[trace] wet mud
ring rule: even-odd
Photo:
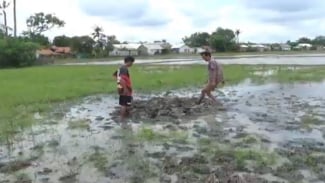
[[[248,83],[244,83],[233,87],[225,87],[215,93],[221,104],[213,105],[207,99],[200,105],[195,104],[198,97],[198,89],[191,89],[172,91],[167,94],[159,94],[152,96],[140,96],[135,98],[132,109],[132,113],[127,126],[120,125],[117,120],[118,116],[117,100],[115,96],[101,96],[87,97],[80,102],[67,107],[68,110],[58,110],[49,115],[36,114],[39,124],[18,134],[14,138],[0,143],[0,182],[30,182],[41,183],[45,182],[120,183],[124,182],[177,183],[223,183],[270,182],[274,183],[291,182],[309,182],[316,183],[325,182],[325,97],[321,91],[325,91],[325,83],[317,83],[282,85],[276,83],[256,86]]]
[[[129,119],[133,122],[147,121],[153,123],[160,122],[174,122],[188,120],[192,120],[201,116],[210,114],[214,114],[225,109],[221,104],[212,104],[208,99],[204,100],[201,104],[197,104],[199,98],[193,97],[189,98],[185,97],[166,96],[164,97],[154,97],[146,100],[138,99],[134,100],[131,108],[130,113]],[[118,122],[120,110],[118,106],[111,115],[114,120]]]

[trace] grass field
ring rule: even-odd
[[[47,112],[55,102],[67,101],[89,95],[105,93],[115,93],[116,89],[116,84],[112,77],[112,73],[116,68],[116,66],[48,66],[46,67],[36,67],[21,69],[10,69],[0,70],[0,132],[1,136],[29,125],[33,122],[32,117],[35,112]],[[136,66],[130,69],[134,84],[135,92],[145,92],[175,89],[190,86],[200,86],[206,82],[206,67],[202,66],[149,66]],[[225,76],[227,85],[235,84],[249,78],[259,82],[267,80],[271,80],[279,82],[314,81],[321,81],[325,79],[325,67],[318,67],[289,70],[285,67],[275,66],[254,66],[228,65],[224,67]],[[276,70],[276,74],[266,77],[253,74],[257,71],[267,71],[271,69]]]

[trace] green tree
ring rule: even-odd
[[[106,35],[102,32],[104,32],[103,28],[102,28],[98,26],[97,25],[94,29],[94,33],[93,31],[92,36],[95,42],[95,49],[96,57],[102,56],[104,55],[103,51],[105,50],[105,46],[107,45]]]
[[[120,40],[119,42],[116,38],[117,37],[113,35],[111,36],[105,36],[107,37],[107,41],[105,47],[105,54],[106,52],[108,56],[109,54],[109,52],[114,50],[114,48],[113,44],[120,44]]]
[[[42,12],[41,12],[30,16],[26,21],[26,23],[30,33],[38,34],[42,34],[42,33],[51,29],[55,27],[63,27],[65,24],[65,22],[54,15],[50,14],[46,14]]]
[[[303,38],[299,38],[297,42],[300,43],[307,43],[311,44],[312,42],[312,40],[306,37],[301,37]]]
[[[0,8],[2,11],[4,18],[4,25],[2,26],[4,30],[6,36],[8,36],[8,28],[9,28],[7,24],[7,16],[6,9],[9,7],[10,3],[5,0],[3,0],[1,4],[0,3]]]
[[[88,57],[92,55],[95,43],[95,42],[91,37],[87,36],[76,36],[71,38],[71,46],[73,50],[74,51],[79,53],[80,54],[86,55]]]
[[[236,38],[236,43],[239,44],[239,36],[241,33],[241,32],[238,28],[235,32]]]
[[[10,38],[0,40],[0,68],[13,67],[21,67],[30,66],[34,64],[36,60],[36,54],[35,54],[38,47],[38,45],[34,43],[22,40],[23,39],[12,38],[8,37]]]
[[[33,42],[46,47],[50,45],[50,43],[49,38],[41,34],[37,34],[29,32],[23,32],[23,40]]]
[[[319,36],[315,37],[312,41],[312,43],[316,45],[320,45],[325,46],[325,36]]]
[[[53,41],[53,44],[56,46],[63,47],[67,47],[71,46],[72,42],[71,38],[64,35],[60,36],[56,36]]]
[[[205,32],[197,32],[193,34],[188,37],[184,37],[183,40],[184,43],[189,46],[194,47],[198,47],[205,46],[209,44],[209,40],[210,36],[209,33]]]
[[[214,48],[218,51],[224,52],[227,51],[231,51],[235,49],[235,32],[230,29],[228,29],[218,28],[215,32],[214,31],[210,37],[209,43],[210,41],[210,46]]]

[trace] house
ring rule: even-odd
[[[239,44],[239,51],[242,52],[247,52],[249,47],[249,46],[245,44],[241,44],[240,46]]]
[[[200,47],[195,47],[197,48],[193,48],[195,49],[195,53],[201,54],[200,53],[205,51],[206,50]]]
[[[310,50],[312,47],[312,45],[308,43],[299,43],[295,48],[294,46],[295,49],[300,50]]]
[[[197,50],[194,48],[192,48],[184,44],[179,44],[181,45],[176,45],[172,47],[172,51],[175,53],[184,53],[191,54],[196,53]]]
[[[114,50],[109,52],[110,57],[111,56],[135,56],[139,55],[138,50],[138,49],[140,46],[140,44],[134,43],[128,43],[126,44],[113,44]]]
[[[51,49],[53,51],[56,53],[61,54],[68,55],[72,54],[71,48],[69,47],[60,47],[52,46]]]
[[[265,46],[261,44],[252,44],[254,45],[250,45],[250,47],[252,51],[263,52],[267,49],[266,46]]]
[[[319,51],[324,51],[325,49],[325,47],[320,45],[318,45],[317,47],[316,45],[316,50]]]
[[[150,44],[146,43],[145,44],[141,44],[141,46],[139,46],[138,51],[139,55],[156,55],[161,54],[164,48],[159,44],[149,43]]]
[[[69,47],[61,47],[53,46],[49,49],[55,53],[57,54],[54,56],[59,57],[69,57],[73,56],[72,49]]]
[[[49,63],[53,64],[54,62],[54,58],[60,54],[56,53],[50,49],[41,49],[36,51],[36,64],[40,65],[47,64],[51,64]]]
[[[291,46],[287,44],[280,44],[281,50],[284,51],[290,51],[291,50]]]

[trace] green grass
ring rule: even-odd
[[[141,141],[158,142],[162,142],[173,141],[171,142],[186,144],[188,139],[188,133],[184,131],[179,131],[161,132],[155,131],[149,128],[147,128],[143,127],[137,134],[136,139],[140,140]]]
[[[18,130],[29,126],[35,122],[32,118],[35,112],[43,113],[49,111],[56,103],[64,101],[70,101],[85,96],[97,94],[108,93],[115,94],[116,90],[116,84],[112,77],[113,72],[117,66],[48,66],[44,67],[35,67],[20,69],[6,69],[0,70],[0,133],[0,138],[9,134],[13,134]],[[136,93],[158,91],[165,91],[178,88],[202,86],[206,80],[206,66],[199,65],[175,66],[154,66],[152,65],[142,66],[137,65],[130,69],[135,91]],[[271,80],[279,82],[306,81],[320,81],[325,79],[325,67],[321,66],[312,68],[307,68],[290,71],[284,66],[254,66],[232,65],[224,65],[224,71],[227,85],[237,84],[250,77],[253,81],[262,83],[267,80]],[[271,68],[279,70],[276,74],[268,77],[263,77],[254,75],[254,71],[259,70],[267,70]]]

